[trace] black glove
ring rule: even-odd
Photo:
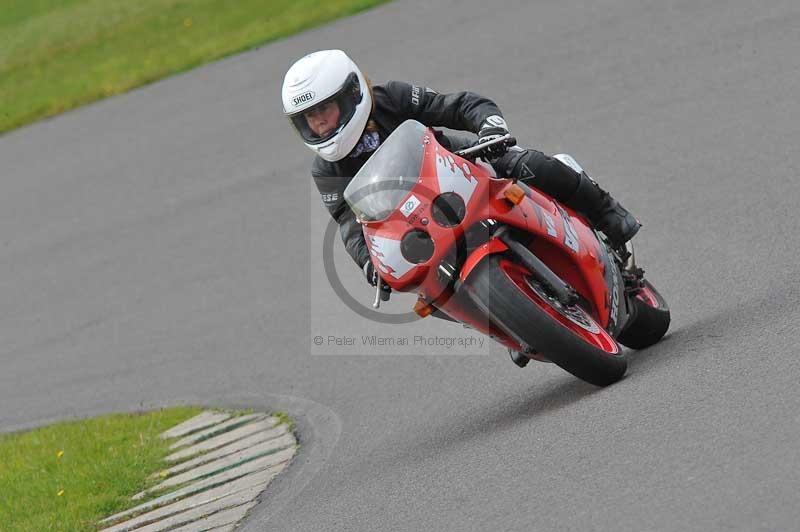
[[[477,144],[487,142],[503,136],[509,133],[505,120],[500,115],[491,115],[485,119],[479,131]],[[494,160],[500,157],[507,151],[508,147],[504,142],[487,148],[485,154],[484,159],[489,160]]]
[[[391,287],[382,280],[377,270],[376,271],[371,260],[368,260],[362,268],[368,283],[375,288],[379,279],[381,280],[381,301],[388,301],[391,293]]]

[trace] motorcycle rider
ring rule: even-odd
[[[343,197],[343,192],[355,174],[392,131],[407,119],[414,119],[429,127],[438,126],[475,133],[480,143],[508,134],[508,127],[498,106],[490,99],[471,92],[441,94],[429,88],[398,81],[392,81],[374,86],[352,60],[342,50],[323,50],[306,55],[293,64],[286,74],[282,89],[283,110],[307,147],[317,154],[311,172],[324,204],[338,224],[346,250],[363,271],[369,283],[374,286],[378,279],[360,226]],[[579,173],[560,161],[539,151],[516,147],[495,151],[490,161],[498,176],[515,178],[542,191],[585,216],[593,226],[604,233],[616,248],[629,240],[639,231],[640,223],[584,172]],[[466,140],[451,134],[436,137],[444,147],[452,151],[466,147]]]

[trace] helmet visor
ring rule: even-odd
[[[356,73],[351,73],[343,85],[336,93],[315,105],[302,111],[289,115],[291,123],[306,143],[311,144],[318,144],[326,141],[338,134],[354,115],[358,104],[362,101],[363,95],[361,91],[358,77]]]

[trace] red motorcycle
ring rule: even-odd
[[[666,333],[671,317],[665,301],[636,265],[631,244],[617,250],[581,216],[543,193],[511,179],[500,178],[480,157],[497,144],[514,145],[514,139],[508,136],[452,153],[438,143],[434,131],[411,119],[396,129],[370,158],[349,184],[343,195],[361,224],[374,266],[383,281],[377,283],[375,307],[388,298],[387,286],[396,291],[416,291],[419,297],[414,310],[421,316],[434,315],[478,330],[509,348],[515,362],[522,367],[531,359],[554,363],[585,381],[602,386],[618,381],[627,370],[627,359],[619,344],[638,349],[654,344]],[[559,160],[581,172],[580,167],[569,155],[558,155]]]

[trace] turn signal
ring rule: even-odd
[[[513,184],[504,191],[505,198],[515,205],[517,205],[522,202],[522,201],[525,196],[525,192],[522,188],[515,184]]]
[[[413,308],[414,312],[418,314],[419,316],[424,318],[434,312],[434,307],[428,304],[422,299],[418,299],[415,304]]]

